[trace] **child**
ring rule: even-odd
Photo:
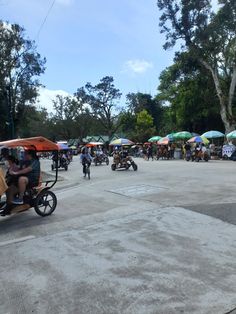
[[[17,172],[19,170],[18,161],[14,156],[7,156],[6,161],[7,170],[6,175],[6,181],[8,186],[12,185],[13,184],[17,185],[18,178],[19,177],[10,175],[10,172]]]

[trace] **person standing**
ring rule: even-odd
[[[151,157],[153,162],[153,148],[151,143],[147,150],[147,156],[148,162]]]

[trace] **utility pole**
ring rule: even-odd
[[[10,85],[7,85],[6,90],[7,105],[8,109],[9,125],[9,129],[10,139],[14,139],[15,138],[15,134],[14,123],[12,107],[11,96],[11,89]]]

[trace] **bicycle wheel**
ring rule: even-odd
[[[34,207],[37,214],[43,217],[46,216],[48,216],[52,214],[56,208],[57,204],[57,200],[56,196],[52,191],[48,190],[43,190],[36,196]]]
[[[87,170],[88,179],[90,180],[90,167],[88,167]]]

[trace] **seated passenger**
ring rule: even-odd
[[[18,205],[23,204],[23,197],[27,186],[31,187],[36,186],[38,186],[39,182],[40,174],[40,163],[35,151],[31,150],[27,151],[26,150],[25,157],[27,162],[27,166],[20,170],[14,171],[9,171],[10,175],[16,176],[20,177],[18,179],[18,185],[17,192],[14,194],[18,193],[18,198],[13,199],[12,201],[13,191],[14,190],[11,185],[8,198],[8,202],[11,202]]]
[[[18,165],[18,160],[13,156],[7,156],[6,159],[6,164],[7,170],[5,178],[6,180],[7,185],[9,186],[13,184],[15,184],[16,185],[18,180],[17,176],[14,176],[10,174],[11,171],[15,172],[19,170],[21,168]]]

